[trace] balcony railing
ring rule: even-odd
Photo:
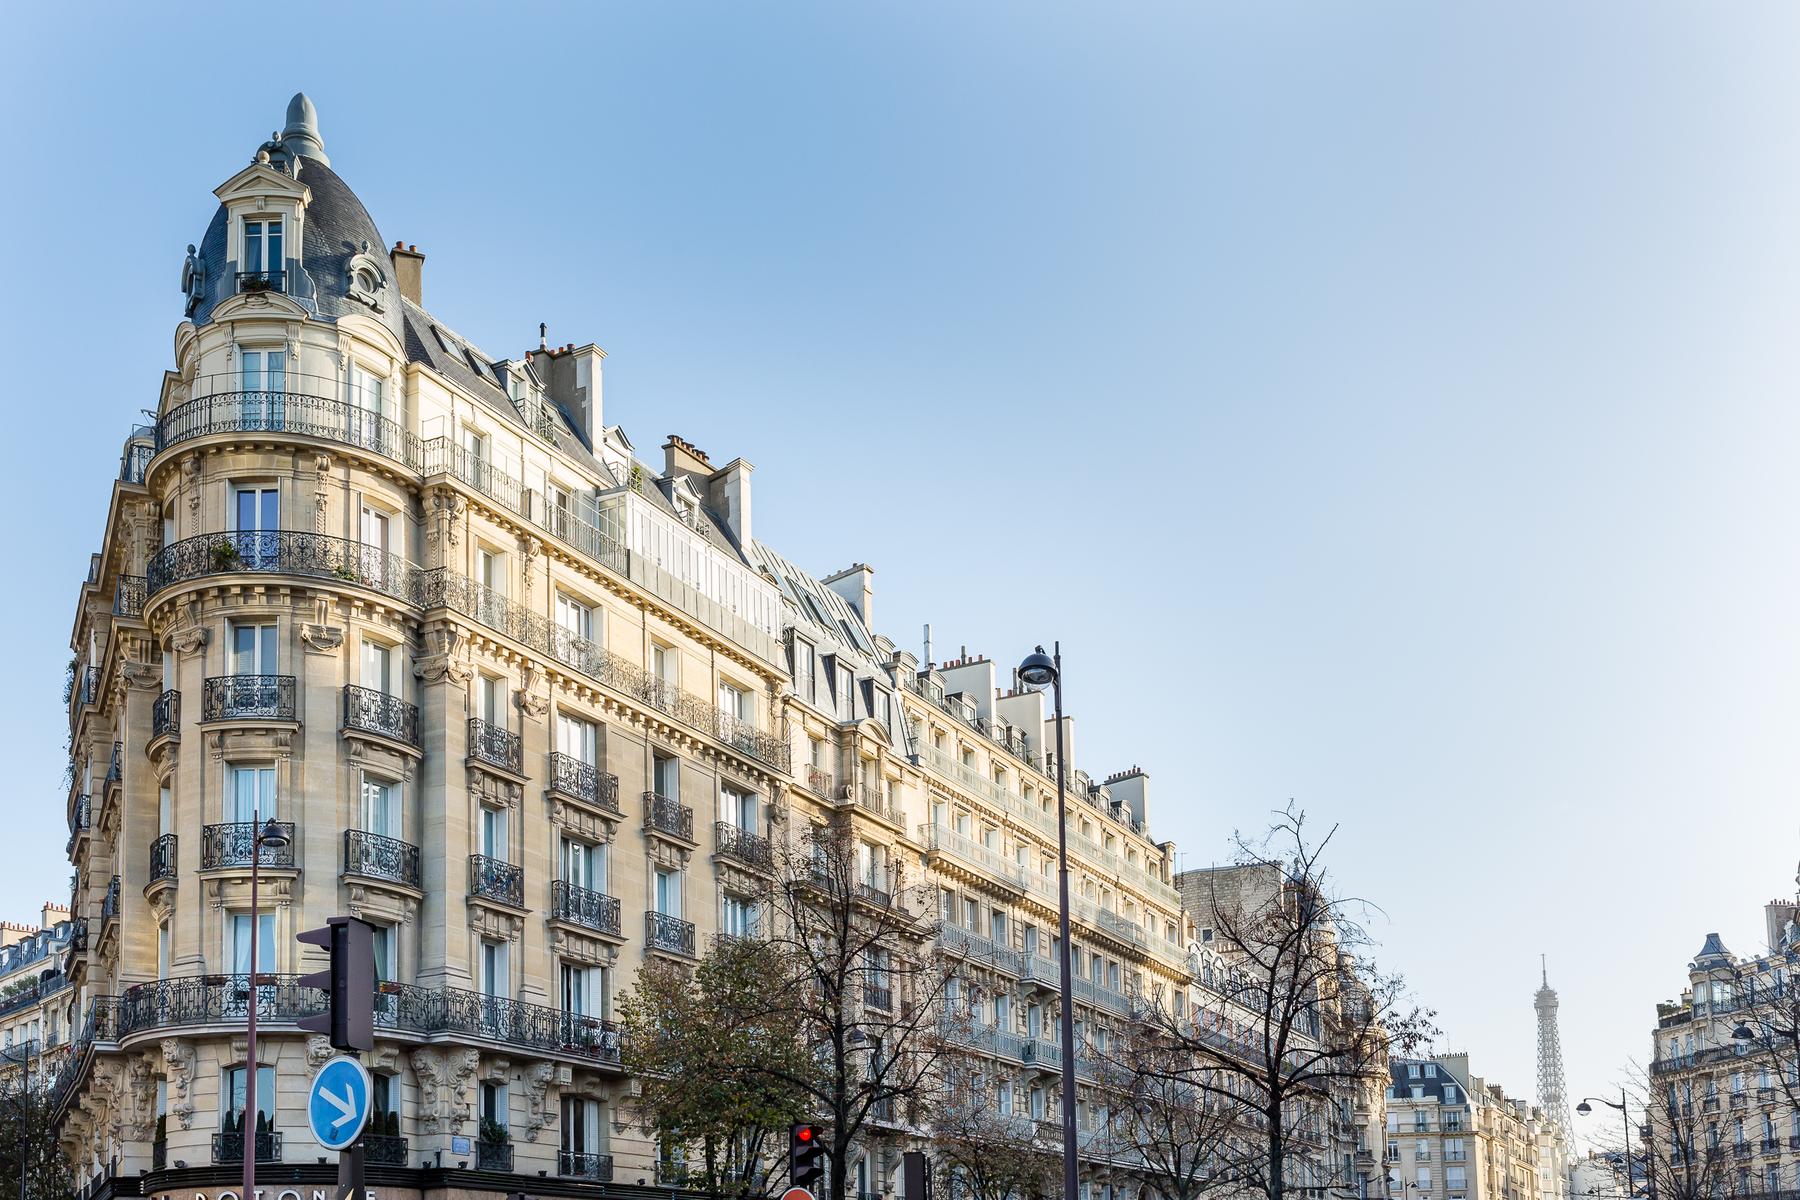
[[[278,574],[330,580],[374,590],[408,604],[418,604],[425,573],[403,558],[362,542],[301,531],[265,531],[208,533],[167,545],[151,559],[147,574],[147,591],[153,596],[174,585],[212,576],[242,574]]]
[[[892,990],[890,987],[871,984],[865,984],[864,989],[864,1003],[869,1008],[884,1012],[890,1012],[893,1008]]]
[[[416,747],[420,746],[419,707],[388,693],[355,685],[347,685],[344,689],[344,728],[370,733]]]
[[[769,840],[729,822],[721,821],[715,824],[716,849],[720,857],[765,870],[773,869],[773,858],[771,844]]]
[[[141,616],[146,594],[146,580],[144,576],[121,575],[116,582],[113,611],[115,615],[126,616]]]
[[[522,737],[498,725],[479,718],[470,718],[468,729],[468,756],[473,760],[515,774],[523,774]]]
[[[285,272],[280,270],[269,270],[265,271],[236,271],[236,289],[238,293],[277,291],[284,291]],[[241,1161],[241,1154],[236,1161]]]
[[[152,738],[170,736],[178,739],[180,734],[180,720],[181,696],[178,690],[171,689],[161,693],[152,704]]]
[[[691,842],[693,838],[693,809],[680,805],[677,800],[652,792],[647,792],[643,795],[645,828]]]
[[[618,794],[619,784],[617,777],[573,756],[553,751],[550,755],[550,786],[553,790],[615,813],[620,813]]]
[[[645,913],[646,923],[646,943],[649,948],[692,956],[695,952],[695,928],[692,923],[670,915],[651,911]]]
[[[511,1172],[513,1168],[513,1146],[509,1143],[495,1143],[476,1141],[475,1146],[475,1169],[506,1172]]]
[[[254,821],[203,825],[200,870],[250,866],[260,828]],[[294,824],[290,822],[276,822],[277,826],[286,836],[285,844],[278,846],[263,844],[260,849],[259,865],[267,867],[291,868],[295,865],[294,846]]]
[[[84,793],[74,797],[68,820],[69,835],[65,853],[72,854],[75,846],[81,836],[90,831],[92,810],[91,797]]]
[[[408,1139],[402,1136],[365,1134],[362,1139],[366,1164],[405,1167],[408,1163]],[[383,1114],[376,1113],[377,1118]]]
[[[894,824],[901,824],[902,818],[899,809],[890,803],[881,789],[874,785],[855,783],[845,783],[842,788],[839,800],[853,804],[865,811]]]
[[[834,791],[834,780],[832,775],[820,767],[812,764],[807,764],[803,770],[807,788],[822,797],[830,797]]]
[[[242,1131],[234,1132],[215,1132],[212,1137],[212,1154],[214,1163],[241,1163],[244,1158],[245,1136]],[[257,1131],[254,1136],[256,1162],[280,1162],[282,1157],[282,1136],[281,1132]]]
[[[558,1175],[566,1177],[579,1178],[608,1184],[613,1178],[613,1160],[612,1155],[561,1150],[558,1154]]]
[[[170,833],[157,837],[152,843],[149,855],[149,881],[154,882],[176,879],[178,872],[178,838],[176,834]]]
[[[600,932],[617,936],[621,934],[621,907],[618,898],[560,880],[554,880],[552,884],[551,917]]]
[[[486,855],[476,854],[470,856],[470,891],[472,895],[517,907],[524,908],[524,874],[523,867]]]
[[[172,410],[157,425],[158,450],[200,437],[241,432],[287,433],[345,444],[400,461],[417,471],[423,461],[422,442],[399,424],[371,410],[303,391],[225,390],[195,399]],[[323,393],[339,388],[339,380],[321,377],[290,376],[289,383]],[[234,377],[213,377],[213,382],[237,384]]]
[[[390,881],[414,888],[421,887],[421,853],[419,847],[394,838],[356,829],[349,829],[344,832],[343,873]]]
[[[621,1061],[618,1028],[599,1018],[455,988],[428,988],[385,982],[377,985],[373,1003],[376,1028],[428,1035],[465,1036],[613,1064]],[[125,1038],[170,1028],[193,1026],[242,1027],[254,996],[259,1024],[291,1025],[300,1018],[325,1012],[328,1000],[322,991],[300,985],[298,975],[259,974],[253,990],[247,975],[189,976],[143,983],[126,989],[117,1002],[116,1037]],[[110,1015],[102,1040],[114,1040],[114,1027]]]
[[[122,742],[114,741],[105,776],[105,783],[109,785],[122,781],[122,768],[123,746]]]
[[[290,675],[228,675],[204,680],[202,720],[209,722],[233,720],[296,720],[296,678]]]
[[[120,875],[113,875],[102,900],[101,920],[102,928],[116,920],[119,915],[122,889]]]

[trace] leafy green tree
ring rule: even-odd
[[[74,1180],[57,1141],[47,1097],[35,1077],[30,1091],[23,1089],[16,1067],[7,1081],[9,1085],[0,1096],[0,1195],[23,1196],[27,1200],[62,1200],[74,1192]],[[24,1188],[20,1187],[21,1171],[24,1176]]]
[[[688,1185],[721,1196],[750,1200],[778,1193],[786,1174],[786,1129],[804,1113],[804,1093],[792,1080],[808,1072],[803,1039],[791,1013],[766,1003],[770,973],[782,970],[779,951],[763,941],[720,937],[692,971],[663,959],[645,962],[620,1006],[626,1067],[642,1079],[640,1110],[645,1127],[667,1148],[679,1147],[685,1156]]]

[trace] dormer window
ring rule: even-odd
[[[244,254],[238,277],[239,291],[282,290],[285,264],[283,245],[283,222],[280,218],[254,217],[244,221]]]

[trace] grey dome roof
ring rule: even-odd
[[[313,125],[306,126],[303,140],[293,137],[296,106],[311,118],[311,105],[302,94],[289,106],[290,128],[284,142],[267,144],[274,169],[296,171],[298,180],[312,191],[305,213],[299,272],[291,271],[284,290],[321,320],[332,321],[352,312],[370,316],[384,324],[400,342],[404,340],[401,300],[384,240],[362,202],[326,162]],[[205,292],[190,317],[197,325],[206,323],[217,305],[236,292],[235,265],[227,260],[227,209],[219,206],[197,250],[206,267]],[[349,260],[366,249],[381,271],[382,283],[374,294],[379,310],[349,296]],[[317,146],[320,157],[313,157],[305,151]],[[294,263],[290,246],[288,264]]]

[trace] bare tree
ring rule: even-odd
[[[1628,1152],[1632,1166],[1630,1186],[1634,1193],[1640,1190],[1661,1200],[1713,1200],[1718,1196],[1739,1194],[1735,1131],[1723,1126],[1718,1093],[1694,1097],[1689,1089],[1651,1078],[1634,1066],[1621,1100],[1632,1110],[1641,1110],[1647,1118],[1644,1124],[1632,1124],[1629,1144],[1622,1133],[1612,1137],[1610,1120],[1603,1128],[1608,1131],[1592,1139],[1596,1145],[1611,1153]],[[1763,1191],[1759,1181],[1747,1190]],[[1742,1160],[1746,1166],[1753,1160],[1746,1155]]]
[[[1225,1106],[1242,1106],[1255,1126],[1261,1154],[1243,1157],[1240,1185],[1271,1200],[1281,1200],[1292,1187],[1324,1184],[1327,1111],[1334,1098],[1384,1082],[1389,1052],[1408,1053],[1435,1033],[1430,1013],[1409,1001],[1402,977],[1380,973],[1365,959],[1371,942],[1356,917],[1367,904],[1335,894],[1322,857],[1336,829],[1313,842],[1303,813],[1291,806],[1277,814],[1266,834],[1253,840],[1238,836],[1236,865],[1213,870],[1201,920],[1211,928],[1229,968],[1212,985],[1222,1003],[1180,1012],[1158,1008],[1151,1018],[1174,1049],[1164,1075]]]
[[[938,1096],[932,1107],[933,1157],[939,1185],[951,1200],[1027,1200],[1051,1192],[1059,1181],[1060,1158],[1037,1140],[1037,1123],[1025,1114],[999,1112],[978,1059],[964,1063],[946,1063]]]

